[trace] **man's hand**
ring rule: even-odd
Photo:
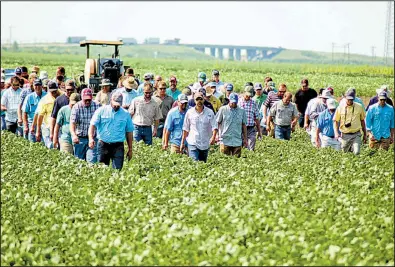
[[[24,124],[24,130],[23,130],[25,135],[27,135],[29,131],[28,124]]]
[[[185,148],[184,144],[182,143],[180,146],[180,151],[182,152]]]
[[[212,136],[210,139],[210,145],[214,145],[215,143],[215,136]]]
[[[95,143],[94,139],[89,139],[89,148],[93,149],[95,145]]]
[[[372,141],[376,141],[376,140],[373,134],[371,133],[369,133],[370,138],[368,138]]]
[[[129,149],[127,153],[127,158],[129,162],[132,158],[132,153],[133,155],[132,150],[133,149]]]
[[[260,132],[258,132],[258,139],[261,140],[262,138],[262,133]]]
[[[18,125],[18,126],[22,126],[23,122],[21,119],[18,119],[18,123],[17,121]]]
[[[36,142],[41,142],[41,134],[40,133],[36,133]]]
[[[154,128],[152,134],[153,137],[156,137],[157,133],[157,129]]]
[[[304,124],[304,129],[307,130],[309,126],[307,122]]]
[[[58,139],[55,140],[54,138],[53,143],[53,148],[56,149],[57,149],[57,148],[59,144]]]
[[[30,130],[31,135],[32,134],[35,134],[35,131],[33,126]]]
[[[247,138],[244,138],[243,141],[244,147],[248,147],[248,142]]]
[[[73,143],[75,144],[79,144],[79,139],[77,135],[73,135],[72,138]]]
[[[268,122],[266,126],[266,129],[268,133],[270,132],[271,128],[270,127],[270,123]]]
[[[317,137],[316,141],[315,139],[316,147],[319,148],[321,147],[319,139]]]
[[[162,147],[163,150],[166,150],[168,148],[168,144],[163,144]]]

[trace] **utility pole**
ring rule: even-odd
[[[350,64],[350,43],[347,43],[347,47],[348,59],[348,64]]]
[[[394,39],[393,41],[394,35],[394,2],[390,1],[387,4],[386,18],[385,31],[385,39],[384,52],[385,64],[387,64],[389,60],[389,59],[394,57]]]
[[[335,43],[332,42],[332,63],[334,60],[334,51]]]
[[[10,48],[12,48],[12,30],[13,26],[11,25],[9,26],[10,32]]]
[[[372,64],[373,64],[375,60],[375,56],[374,49],[375,51],[375,46],[373,46],[371,47],[372,51]]]

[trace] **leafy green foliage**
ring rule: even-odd
[[[134,158],[119,172],[101,165],[92,166],[71,156],[32,143],[8,133],[1,133],[1,248],[1,265],[8,265],[261,265],[394,265],[394,193],[393,146],[389,152],[379,151],[373,154],[365,147],[359,156],[326,149],[317,150],[309,144],[305,132],[295,132],[290,142],[276,140],[266,137],[259,141],[255,152],[243,150],[241,159],[220,155],[217,147],[212,147],[207,164],[193,162],[188,157],[170,154],[161,150],[158,140],[150,148],[141,143],[134,144]]]

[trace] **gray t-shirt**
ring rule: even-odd
[[[292,121],[292,118],[297,116],[298,112],[295,104],[291,102],[287,106],[283,104],[283,100],[278,100],[280,101],[275,102],[271,108],[270,111],[270,116],[272,116],[275,125],[284,126],[290,126]]]

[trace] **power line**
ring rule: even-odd
[[[385,62],[387,65],[389,58],[394,57],[394,28],[394,2],[391,1],[387,3],[386,19],[385,32],[385,39],[384,54]]]

